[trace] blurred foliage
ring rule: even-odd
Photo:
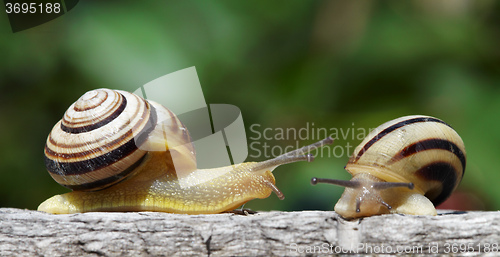
[[[474,196],[473,209],[500,210],[500,188],[496,185],[500,179],[500,158],[496,157],[500,142],[500,3],[496,1],[443,0],[393,1],[149,1],[82,1],[66,15],[40,26],[12,34],[5,13],[0,14],[0,115],[2,122],[0,137],[3,146],[0,150],[0,206],[35,209],[47,197],[68,191],[54,182],[45,170],[42,150],[48,133],[70,104],[87,90],[103,87],[132,91],[155,78],[187,67],[196,66],[207,103],[225,103],[237,105],[243,113],[248,139],[257,135],[249,130],[251,124],[261,124],[260,131],[266,128],[303,128],[314,123],[315,128],[373,128],[390,119],[409,114],[424,114],[439,117],[453,126],[465,141],[468,157],[466,173],[459,190]],[[285,193],[286,199],[280,202],[274,195],[266,199],[250,201],[245,207],[257,210],[296,210],[311,209],[332,210],[343,189],[335,186],[321,185],[311,187],[309,181],[312,176],[349,179],[350,175],[342,169],[349,157],[345,154],[338,158],[318,157],[313,163],[290,164],[276,169],[277,186]],[[248,141],[281,146],[312,143],[318,138],[277,140],[260,139]],[[334,144],[356,146],[362,140],[348,136],[339,138]],[[264,160],[262,156],[247,160]]]

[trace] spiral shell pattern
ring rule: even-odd
[[[416,190],[420,191],[436,205],[444,201],[459,184],[465,172],[466,158],[464,143],[456,131],[452,129],[450,125],[439,119],[429,116],[415,115],[402,117],[382,124],[368,135],[364,140],[354,151],[346,167],[351,174],[368,173],[389,182],[414,182]]]
[[[62,118],[53,128],[48,137],[45,148],[45,162],[47,170],[58,183],[73,190],[86,190],[93,191],[108,187],[124,179],[127,175],[131,174],[144,158],[147,152],[139,148],[155,128],[157,121],[156,109],[147,101],[133,94],[124,91],[104,89],[97,89],[86,93],[70,106]]]

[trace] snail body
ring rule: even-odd
[[[455,130],[442,120],[430,116],[414,115],[401,117],[382,124],[374,130],[356,147],[345,168],[354,177],[349,181],[344,181],[332,179],[321,179],[315,178],[311,179],[312,184],[323,183],[334,184],[347,187],[334,208],[337,213],[346,218],[355,218],[390,213],[421,215],[437,215],[435,207],[447,199],[459,184],[465,172],[466,158],[464,143]]]
[[[44,152],[46,168],[55,181],[73,191],[65,194],[53,196],[38,206],[39,211],[58,214],[97,211],[157,211],[188,214],[217,213],[232,210],[252,199],[269,197],[273,190],[282,200],[283,194],[275,185],[275,179],[271,172],[279,165],[299,161],[312,161],[312,156],[304,153],[332,142],[330,138],[263,162],[250,162],[212,169],[197,169],[196,164],[196,156],[188,130],[172,112],[156,102],[144,99],[134,94],[120,90],[98,89],[86,93],[67,110],[62,119],[54,127],[48,137]]]

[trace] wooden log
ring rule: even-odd
[[[412,255],[439,256],[446,254],[453,256],[498,256],[500,240],[500,212],[445,212],[435,216],[383,215],[348,221],[329,211],[274,212],[263,212],[247,215],[228,213],[209,215],[188,215],[148,212],[124,213],[117,212],[89,213],[65,215],[54,215],[36,211],[7,208],[0,208],[0,255],[23,256],[179,256],[300,256],[335,255],[343,252],[353,255],[373,255],[380,254],[387,256],[414,254]]]

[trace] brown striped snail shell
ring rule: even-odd
[[[69,193],[54,196],[41,204],[37,210],[53,213],[70,213],[96,211],[158,211],[193,214],[200,213],[217,213],[234,209],[252,199],[268,197],[273,191],[282,199],[283,195],[276,186],[272,170],[282,164],[303,160],[312,161],[312,156],[303,154],[333,141],[328,139],[263,162],[250,162],[212,169],[197,169],[195,151],[188,130],[171,111],[154,101],[146,100],[134,94],[120,90],[98,89],[86,93],[70,106],[64,115],[62,120],[57,123],[49,134],[45,148],[45,163],[47,169],[56,182],[73,190]]]
[[[46,167],[55,181],[64,186],[73,190],[94,191],[105,188],[117,183],[136,172],[133,168],[137,166],[145,156],[146,151],[141,149],[147,137],[151,134],[158,119],[158,106],[154,107],[152,102],[146,101],[131,93],[106,89],[101,89],[87,92],[76,102],[71,105],[64,115],[63,119],[56,124],[48,137],[45,149],[45,161]],[[170,127],[189,142],[189,135],[186,130],[176,117],[172,116]],[[182,153],[193,155],[189,150]],[[190,143],[183,146],[191,147]]]
[[[321,183],[329,183],[347,187],[335,207],[335,211],[345,218],[354,218],[389,213],[395,213],[419,215],[436,215],[435,206],[446,200],[457,187],[461,181],[465,171],[466,155],[464,144],[461,138],[453,128],[442,120],[429,116],[416,115],[401,117],[382,124],[374,130],[356,147],[345,168],[354,177],[349,181],[312,178],[312,184]]]

